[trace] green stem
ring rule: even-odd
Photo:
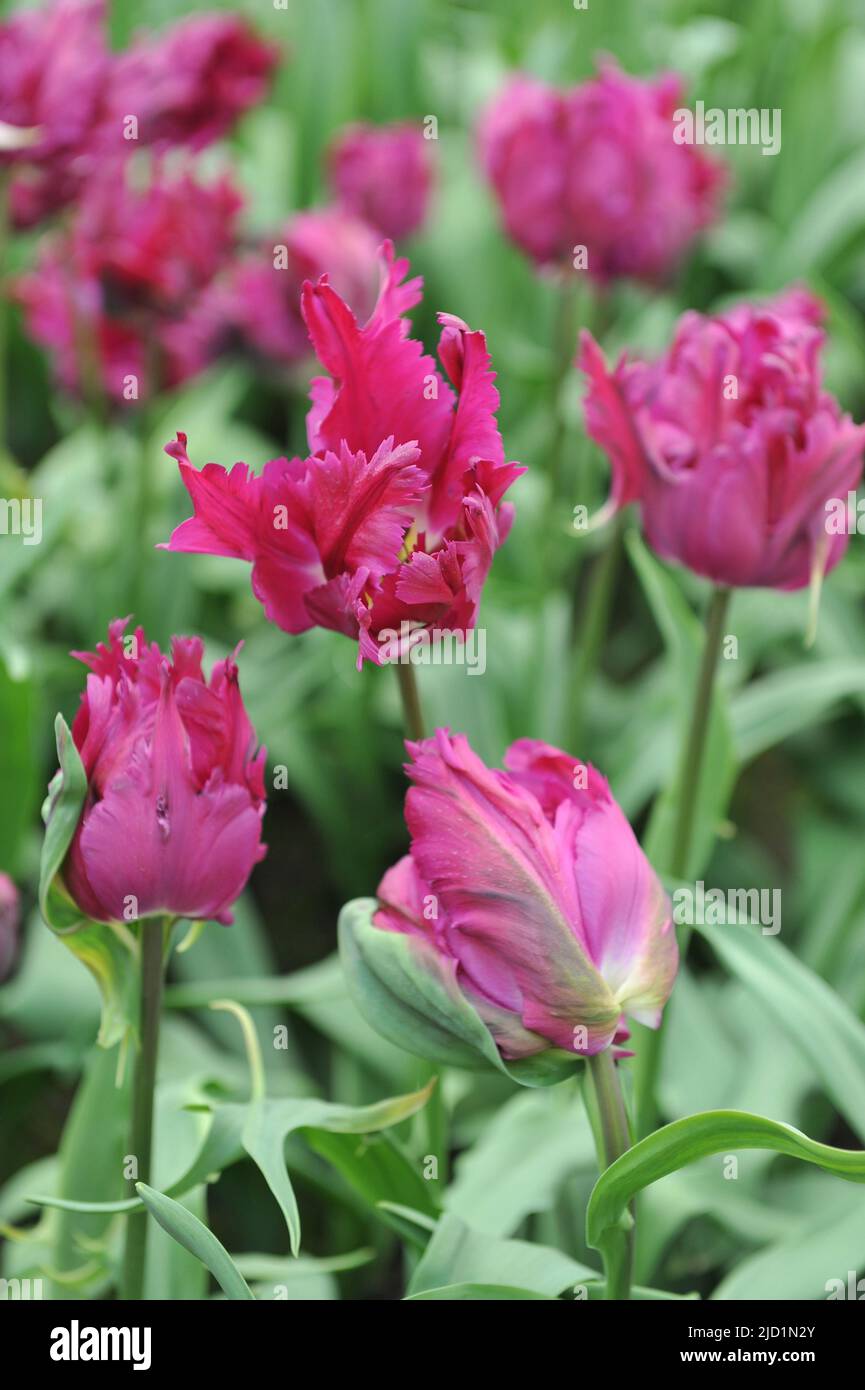
[[[701,784],[715,676],[730,595],[729,589],[717,588],[712,594],[706,619],[703,651],[694,697],[689,728],[677,779],[676,816],[669,862],[666,866],[671,876],[677,879],[684,879],[689,871],[695,815]],[[636,1131],[638,1138],[644,1138],[653,1128],[657,1118],[656,1094],[662,1056],[663,1029],[642,1032],[637,1050],[635,1070],[636,1106]],[[685,959],[689,934],[686,929],[679,937],[680,963]]]
[[[135,538],[133,543],[130,609],[143,624],[145,620],[145,608],[147,571],[152,552],[150,525],[155,499],[154,460],[151,455],[153,408],[157,396],[160,373],[160,353],[149,339],[146,343],[144,380],[140,385],[146,397],[139,407],[135,423],[138,439],[134,524]]]
[[[550,484],[551,502],[554,507],[558,495],[563,469],[565,445],[567,438],[567,422],[563,402],[565,382],[571,369],[576,347],[576,332],[579,297],[579,283],[575,274],[560,283],[556,307],[553,339],[554,369],[552,388],[553,431],[550,456]]]
[[[604,1170],[630,1148],[631,1140],[627,1116],[612,1050],[607,1049],[587,1058],[587,1071],[592,1093],[594,1129],[600,1170]],[[605,1238],[602,1254],[605,1272],[607,1300],[629,1300],[634,1260],[635,1225],[630,1212],[627,1223],[611,1229]]]
[[[443,1192],[446,1187],[449,1155],[448,1118],[443,1096],[443,1070],[439,1067],[424,1068],[421,1085],[433,1075],[437,1075],[438,1079],[430,1097],[417,1118],[417,1128],[424,1157],[435,1156],[438,1178],[436,1191]],[[411,740],[418,742],[425,738],[426,730],[414,667],[409,663],[398,662],[395,666],[399,683],[406,733]]]
[[[713,591],[707,615],[703,650],[688,735],[683,754],[678,781],[677,813],[669,867],[670,875],[683,879],[688,873],[696,807],[701,785],[706,739],[711,711],[714,681],[730,594],[728,589],[718,588]]]
[[[414,668],[411,664],[398,661],[395,666],[399,685],[406,732],[409,738],[414,741],[422,741],[425,736],[425,726]]]
[[[575,641],[578,631],[581,639],[574,652],[570,685],[571,693],[571,706],[568,733],[564,746],[576,755],[582,745],[585,701],[589,687],[598,665],[608,626],[622,551],[622,538],[626,522],[624,512],[619,512],[611,524],[604,549],[594,558],[579,622],[575,618],[573,636]]]
[[[153,1135],[153,1111],[158,1051],[159,1027],[164,968],[163,964],[166,927],[161,921],[145,920],[141,922],[140,1003],[140,1038],[133,1085],[129,1153],[137,1162],[137,1178],[130,1183],[130,1195],[135,1196],[134,1181],[150,1182]],[[145,1268],[148,1222],[147,1212],[137,1212],[128,1216],[122,1276],[122,1297],[128,1301],[140,1301],[144,1295]]]

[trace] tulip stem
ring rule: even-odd
[[[411,664],[398,661],[395,667],[399,683],[406,733],[412,741],[422,741],[425,736],[425,726],[414,668]]]
[[[695,812],[701,784],[707,734],[711,712],[714,681],[730,594],[730,589],[716,588],[713,592],[707,615],[702,657],[692,709],[690,725],[679,774],[676,819],[669,865],[671,876],[684,879],[688,872],[693,835]]]
[[[567,738],[564,746],[576,756],[582,744],[585,704],[589,685],[597,669],[605,639],[622,555],[622,539],[627,521],[626,513],[622,510],[612,521],[604,548],[593,559],[578,623],[575,612],[572,641],[576,648],[572,659],[571,704]]]
[[[631,1147],[631,1139],[629,1125],[614,1058],[610,1047],[587,1058],[587,1068],[591,1089],[593,1126],[600,1170],[604,1171]],[[634,1258],[635,1228],[632,1212],[623,1223],[606,1232],[601,1252],[604,1264],[607,1300],[629,1300]]]
[[[554,507],[560,487],[568,429],[563,397],[566,383],[575,353],[579,291],[579,283],[576,276],[570,276],[559,283],[555,314],[553,349],[554,359],[552,389],[553,434],[550,461],[550,489],[552,506]]]
[[[168,923],[144,919],[141,924],[140,999],[140,1036],[133,1085],[129,1149],[129,1157],[135,1160],[136,1174],[130,1182],[131,1195],[136,1196],[134,1182],[150,1183],[153,1134],[153,1108],[157,1066],[159,1031],[164,968],[164,952]],[[144,1296],[146,1249],[149,1217],[144,1210],[128,1216],[122,1276],[122,1297],[128,1301],[141,1301]]]
[[[712,595],[706,618],[704,643],[687,738],[684,746],[678,779],[675,828],[667,867],[672,878],[684,880],[689,870],[695,814],[700,788],[711,709],[715,675],[730,595],[730,589],[716,588]],[[644,1138],[655,1125],[657,1116],[656,1093],[663,1046],[663,1028],[642,1035],[637,1054],[635,1077],[636,1088],[635,1127],[638,1138]],[[684,931],[679,937],[680,962],[684,962],[688,941]]]

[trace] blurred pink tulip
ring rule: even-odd
[[[345,209],[364,220],[386,237],[396,240],[417,231],[425,219],[433,178],[433,171],[428,142],[419,126],[403,123],[380,126],[358,123],[345,128],[331,144],[328,154],[328,171],[333,192]]]
[[[160,146],[188,145],[197,150],[226,134],[242,114],[262,100],[281,54],[278,46],[262,41],[239,15],[214,13],[188,16],[160,33],[143,35],[114,61],[109,99],[111,115],[106,124],[106,140]]]
[[[206,186],[187,173],[170,176],[157,167],[147,185],[139,189],[128,176],[126,166],[114,164],[89,182],[72,224],[44,242],[35,268],[17,281],[16,294],[24,306],[27,331],[51,353],[59,381],[70,391],[83,393],[94,373],[100,390],[115,400],[137,400],[184,374],[173,356],[171,334],[193,309],[199,295],[233,254],[241,197],[226,177]]]
[[[124,637],[128,619],[111,623],[108,644],[99,644],[95,653],[74,653],[91,669],[72,732],[88,781],[87,798],[61,874],[76,905],[95,921],[128,921],[157,914],[231,922],[230,908],[243,889],[254,865],[262,858],[261,823],[265,807],[264,750],[255,751],[256,737],[242,703],[234,658],[216,664],[208,684],[202,670],[203,643],[197,638],[173,638],[171,660],[146,640],[141,628]]]
[[[423,939],[451,969],[456,983],[488,1027],[505,1059],[530,1056],[552,1046],[592,1055],[627,1036],[624,1015],[656,1028],[675,979],[678,954],[669,901],[604,779],[593,768],[548,745],[527,738],[514,743],[505,756],[506,771],[490,770],[472,750],[465,737],[439,729],[433,738],[407,746],[413,760],[405,767],[413,785],[406,796],[406,820],[412,839],[410,853],[385,875],[378,889],[377,927]]]
[[[667,275],[699,231],[715,218],[726,173],[694,146],[673,143],[673,113],[682,103],[682,83],[674,73],[649,81],[630,77],[607,59],[593,79],[563,91],[523,75],[513,78],[484,113],[478,130],[481,162],[497,197],[507,234],[540,266],[571,267],[579,248],[586,247],[588,275],[600,283],[624,276],[654,282]]]
[[[189,315],[167,333],[173,359],[182,365],[182,375],[193,375],[228,350],[251,354],[261,361],[279,369],[307,360],[312,350],[301,312],[301,291],[304,282],[325,276],[361,320],[369,317],[375,302],[379,277],[378,238],[366,224],[336,208],[324,208],[298,213],[272,240],[235,260],[202,296]]]
[[[111,60],[104,37],[105,0],[55,0],[50,6],[19,12],[0,22],[0,122],[33,134],[33,139],[14,150],[0,150],[0,166],[13,165],[16,171],[9,195],[15,223],[30,226],[65,205],[77,192],[82,163],[87,165],[89,149],[104,112]]]
[[[822,305],[804,291],[793,291],[762,306],[742,305],[712,318],[691,311],[682,316],[671,348],[655,363],[621,360],[611,372],[591,334],[583,333],[579,364],[590,381],[585,405],[588,433],[606,451],[612,466],[611,510],[639,501],[647,541],[663,557],[678,562],[724,586],[801,588],[839,563],[849,537],[827,534],[826,502],[846,495],[861,479],[865,426],[856,426],[821,385],[820,358]]]
[[[20,922],[20,900],[18,890],[12,879],[4,872],[0,871],[0,981],[6,978],[10,971],[17,952]]]

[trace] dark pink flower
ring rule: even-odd
[[[18,890],[12,879],[4,872],[0,871],[0,981],[6,978],[10,971],[18,949],[20,918],[20,900]]]
[[[358,123],[345,128],[331,144],[327,158],[330,181],[334,193],[344,207],[390,239],[399,239],[416,231],[424,221],[433,179],[433,170],[428,141],[420,127],[406,123],[380,126]]]
[[[240,462],[229,471],[211,463],[198,473],[189,462],[183,434],[166,450],[178,459],[195,514],[172,534],[167,549],[232,556],[253,564],[252,585],[270,621],[295,634],[318,624],[360,640],[359,660],[392,660],[403,648],[393,634],[431,626],[463,634],[475,625],[482,588],[494,554],[509,530],[513,510],[500,499],[522,469],[505,461],[494,417],[498,402],[483,335],[446,315],[439,352],[457,395],[446,384],[418,343],[409,339],[402,312],[418,300],[419,281],[401,285],[408,263],[394,263],[388,246],[385,279],[375,312],[364,328],[325,279],[304,289],[304,314],[318,355],[335,376],[313,382],[309,430],[311,457],[272,460],[258,477]]]
[[[14,14],[0,24],[0,123],[35,132],[34,142],[0,153],[0,166],[14,164],[17,173],[11,185],[11,205],[15,223],[30,226],[65,205],[77,192],[95,133],[103,115],[111,60],[104,37],[104,0],[55,0],[51,5]]]
[[[669,901],[604,779],[593,768],[548,745],[526,738],[510,746],[503,771],[487,769],[462,736],[439,729],[431,740],[407,745],[412,759],[405,769],[414,784],[406,796],[406,820],[412,839],[410,853],[385,875],[378,889],[380,908],[373,921],[382,929],[408,934],[418,942],[417,964],[422,970],[426,947],[431,947],[491,1032],[505,1059],[530,1056],[553,1046],[593,1055],[626,1036],[624,1016],[656,1028],[675,979],[678,954]]]
[[[301,311],[301,290],[306,279],[317,280],[324,274],[361,320],[367,318],[374,307],[379,277],[378,238],[366,224],[336,208],[299,212],[273,239],[238,258],[206,291],[189,315],[170,332],[173,357],[183,365],[184,375],[194,374],[227,350],[248,353],[281,369],[307,359],[312,351]]]
[[[110,95],[111,114],[106,123],[105,138],[121,147],[128,141],[126,119],[133,116],[137,123],[136,139],[146,145],[166,146],[185,145],[199,149],[226,134],[243,113],[262,100],[281,54],[277,46],[261,40],[240,16],[228,14],[191,15],[158,34],[143,36],[114,63]]]
[[[761,306],[743,305],[713,318],[690,312],[681,318],[672,346],[657,363],[621,360],[611,372],[591,334],[583,334],[579,364],[590,380],[585,410],[589,434],[608,452],[613,472],[611,509],[639,501],[646,538],[659,555],[681,563],[723,585],[797,589],[836,565],[846,549],[847,535],[827,535],[826,502],[855,488],[861,476],[865,427],[856,426],[821,385],[822,305],[805,292],[795,291]]]
[[[241,197],[226,178],[205,186],[188,174],[169,176],[157,168],[144,188],[136,188],[125,165],[111,165],[89,183],[72,225],[45,241],[34,270],[18,280],[16,294],[24,306],[27,331],[52,354],[58,379],[71,391],[82,391],[87,371],[96,372],[105,393],[115,399],[139,399],[180,375],[171,347],[171,331],[192,311],[198,297],[233,254]],[[129,377],[135,377],[137,395],[129,396]]]
[[[74,653],[91,669],[72,732],[89,783],[86,801],[62,871],[66,887],[80,909],[95,921],[127,921],[157,914],[230,922],[230,908],[243,889],[254,865],[262,858],[261,823],[265,807],[264,750],[256,751],[256,739],[241,698],[234,658],[216,664],[208,683],[202,671],[203,644],[199,638],[173,638],[171,659],[147,642],[141,628],[124,637],[128,619],[110,624],[108,644],[99,644],[95,653]]]
[[[673,73],[648,81],[632,78],[605,60],[595,78],[567,90],[556,90],[533,78],[518,75],[502,91],[483,116],[479,130],[480,160],[498,199],[506,230],[521,249],[541,266],[571,266],[578,247],[586,247],[588,274],[601,283],[620,276],[655,281],[667,275],[695,237],[716,216],[725,171],[693,146],[673,142],[673,113],[682,103],[682,81]]]

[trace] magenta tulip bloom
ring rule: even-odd
[[[62,870],[65,887],[81,911],[93,920],[123,922],[159,914],[231,922],[230,909],[266,848],[261,843],[261,823],[265,807],[264,750],[256,751],[256,737],[241,700],[236,662],[231,658],[216,665],[208,683],[202,671],[202,641],[197,638],[173,638],[171,659],[147,642],[141,628],[124,638],[127,619],[111,623],[108,644],[99,644],[95,653],[74,653],[91,669],[72,733],[87,779],[87,797]]]
[[[106,395],[121,402],[140,399],[186,375],[185,364],[174,350],[172,336],[196,307],[199,296],[234,252],[241,197],[226,177],[206,186],[187,173],[169,175],[157,167],[146,186],[138,188],[123,165],[113,164],[89,181],[72,223],[44,241],[35,269],[19,279],[15,293],[24,305],[26,330],[51,353],[59,382],[72,393],[84,390],[82,338],[92,352],[99,385]]]
[[[527,1058],[552,1046],[591,1055],[625,1036],[624,1016],[656,1028],[676,975],[678,954],[669,901],[604,779],[594,769],[547,745],[527,738],[512,745],[505,757],[506,771],[490,770],[473,752],[465,737],[439,729],[433,738],[408,746],[413,761],[406,767],[413,784],[406,797],[406,821],[412,837],[411,851],[381,880],[375,926],[408,935],[417,942],[417,966],[435,958],[483,1020],[505,1059]]]
[[[394,262],[387,246],[385,282],[373,315],[363,328],[326,279],[304,288],[304,315],[317,353],[334,377],[314,380],[308,430],[312,453],[308,459],[273,459],[257,477],[239,462],[230,472],[212,462],[199,472],[190,465],[183,434],[166,450],[178,459],[195,515],[176,529],[166,549],[229,556],[252,563],[252,586],[270,621],[292,634],[320,625],[359,640],[358,662],[397,659],[397,634],[431,626],[464,635],[475,624],[482,588],[495,552],[509,531],[513,510],[501,498],[522,469],[505,461],[495,419],[498,401],[483,335],[445,314],[439,354],[455,390],[448,386],[419,344],[409,339],[402,312],[418,301],[419,280],[401,285],[408,263]]]
[[[348,127],[337,136],[328,153],[328,169],[331,186],[336,197],[345,209],[364,220],[386,237],[396,240],[417,231],[425,219],[433,177],[433,170],[428,141],[419,127],[405,123],[377,127],[360,123]]]
[[[826,501],[847,496],[861,478],[865,427],[856,426],[821,385],[819,355],[824,336],[820,328],[821,305],[805,292],[795,291],[762,306],[743,305],[714,318],[686,312],[668,352],[655,363],[621,361],[610,372],[594,339],[584,333],[579,363],[590,381],[585,410],[589,435],[606,450],[612,466],[611,510],[637,500],[647,540],[662,557],[678,562],[724,586],[800,588],[839,563],[849,537],[826,534]]]
[[[34,140],[15,150],[0,150],[0,168],[11,164],[16,171],[11,188],[11,207],[16,224],[30,226],[66,204],[77,192],[80,174],[103,113],[111,60],[103,34],[104,0],[56,0],[51,5],[14,14],[0,24],[0,123],[34,132]]]
[[[17,952],[20,920],[20,900],[18,890],[12,879],[4,872],[0,871],[0,981],[6,978],[10,971]]]
[[[143,144],[161,146],[186,145],[198,150],[227,133],[242,114],[262,100],[281,53],[275,45],[262,41],[239,16],[228,14],[191,15],[156,35],[144,35],[115,61],[109,98],[111,114],[106,123],[106,139],[119,142],[129,139],[124,125],[130,116],[137,122],[135,139]]]
[[[673,73],[648,82],[628,76],[607,60],[595,78],[567,90],[556,90],[533,78],[518,75],[501,92],[483,116],[479,131],[481,163],[498,199],[507,234],[540,266],[571,267],[578,248],[586,247],[588,275],[602,283],[621,276],[654,282],[666,276],[698,233],[715,218],[725,173],[696,147],[673,142],[673,114],[682,101],[681,80]]]

